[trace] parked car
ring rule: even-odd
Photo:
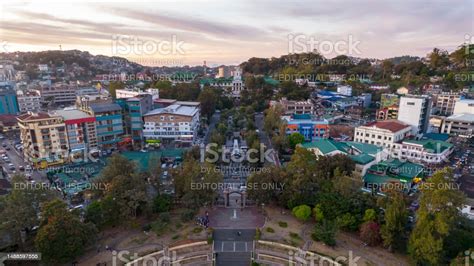
[[[15,164],[9,163],[8,166],[11,171],[14,171],[16,169],[14,165]]]

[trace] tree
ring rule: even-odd
[[[12,179],[12,192],[6,196],[2,210],[0,213],[0,224],[7,226],[9,231],[13,233],[14,241],[20,245],[21,248],[23,242],[21,236],[22,231],[28,232],[30,230],[35,226],[39,225],[38,215],[40,212],[40,206],[45,202],[53,198],[54,196],[49,190],[37,189],[27,186],[27,182],[23,175],[15,175]]]
[[[125,88],[125,84],[123,82],[117,81],[111,81],[109,87],[109,92],[113,99],[116,99],[116,90],[122,89]]]
[[[170,210],[171,204],[171,197],[167,195],[158,195],[154,198],[153,203],[153,211],[156,213],[168,212]]]
[[[401,193],[395,192],[390,197],[388,205],[385,209],[384,218],[384,223],[381,227],[381,234],[383,241],[384,246],[388,247],[391,252],[393,248],[400,247],[404,237],[405,227],[407,219],[407,214],[405,202]]]
[[[146,186],[145,182],[143,178],[137,174],[134,174],[130,176],[120,175],[115,177],[110,183],[110,187],[106,194],[108,196],[112,197],[120,208],[120,213],[121,217],[125,219],[130,218],[137,218],[139,208],[145,206],[148,199],[146,193]]]
[[[274,200],[279,200],[281,199],[280,195],[284,192],[283,191],[286,187],[286,174],[280,167],[272,166],[268,168],[267,167],[268,171],[262,171],[256,172],[250,175],[248,179],[248,184],[256,184],[249,189],[247,190],[249,198],[254,200],[260,203],[269,203]],[[269,185],[275,185],[274,189],[268,189]]]
[[[210,119],[213,114],[215,111],[218,100],[218,97],[214,89],[207,87],[203,89],[203,90],[199,95],[198,100],[201,104],[201,114],[209,119]]]
[[[116,177],[120,175],[128,177],[132,176],[136,171],[136,164],[132,161],[129,160],[122,155],[116,154],[109,158],[105,167],[102,169],[99,182],[103,182],[108,183],[112,181]]]
[[[436,172],[421,188],[420,206],[417,212],[417,221],[409,239],[408,248],[409,253],[415,262],[428,264],[439,265],[443,263],[444,249],[443,245],[446,238],[455,226],[455,221],[459,220],[459,209],[464,202],[465,198],[464,194],[458,190],[454,190],[455,185],[452,173],[449,168],[444,169]]]
[[[293,133],[290,135],[288,137],[289,144],[291,149],[295,149],[296,145],[299,144],[303,143],[305,140],[304,136],[301,134],[297,132],[295,133]]]
[[[96,233],[95,227],[91,224],[83,224],[78,217],[68,210],[66,204],[58,200],[53,200],[46,205],[44,209],[48,214],[46,219],[44,219],[44,223],[40,228],[36,237],[35,242],[36,247],[42,255],[42,261],[49,263],[56,263],[60,264],[69,262],[80,255],[84,253],[85,247],[93,241]]]
[[[361,225],[360,232],[360,236],[362,240],[370,246],[375,246],[379,244],[381,239],[380,236],[380,228],[379,224],[373,221],[367,221]]]
[[[313,240],[317,241],[321,241],[327,245],[330,246],[335,246],[336,244],[335,236],[337,232],[337,226],[335,222],[324,219],[321,223],[316,224],[314,231],[311,236]]]
[[[312,210],[311,212],[311,208],[307,205],[301,205],[294,207],[292,210],[293,215],[298,219],[303,221],[307,221],[311,216]]]

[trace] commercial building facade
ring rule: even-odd
[[[193,143],[197,137],[197,132],[200,122],[200,108],[195,106],[189,106],[178,104],[173,104],[167,107],[155,109],[145,114],[143,118],[144,120],[144,125],[143,134],[147,143],[151,143],[157,141],[172,141],[186,143]]]
[[[295,133],[299,133],[304,136],[305,140],[309,142],[329,137],[329,124],[327,120],[322,120],[316,119],[312,116],[308,114],[299,115],[295,114],[291,116],[286,116],[282,117],[286,122],[287,126],[286,133],[288,135]]]
[[[20,129],[20,135],[23,146],[23,154],[25,160],[33,164],[34,167],[43,168],[50,166],[50,165],[61,164],[67,161],[68,155],[68,143],[66,133],[66,126],[62,117],[57,115],[53,115],[46,113],[30,113],[23,114],[17,117],[18,122]]]

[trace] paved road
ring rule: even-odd
[[[216,253],[216,265],[237,266],[250,265],[251,261],[251,252],[253,248],[253,242],[255,235],[255,229],[216,229],[213,234],[214,242],[214,250]]]
[[[204,143],[206,146],[209,142],[210,137],[213,130],[214,130],[217,123],[220,119],[220,112],[215,112],[211,118],[208,129],[205,134],[204,139]]]
[[[257,113],[255,116],[255,123],[259,131],[258,133],[261,144],[262,143],[265,145],[266,149],[270,149],[273,150],[273,146],[272,145],[271,140],[266,132],[265,133],[264,126],[264,115],[261,113]],[[280,166],[280,163],[277,152],[272,152],[272,156],[274,163],[276,166]]]

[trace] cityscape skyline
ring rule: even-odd
[[[263,2],[255,3],[248,1],[203,1],[195,3],[187,1],[163,1],[159,3],[143,2],[132,4],[120,2],[75,3],[74,9],[60,2],[34,3],[15,2],[1,3],[1,33],[4,52],[56,50],[84,50],[96,55],[120,56],[141,64],[153,66],[170,65],[201,65],[204,59],[211,65],[238,64],[252,57],[274,57],[293,52],[310,51],[313,46],[308,45],[297,51],[293,51],[295,36],[309,44],[310,39],[320,45],[314,46],[325,56],[329,58],[342,54],[358,57],[382,59],[401,55],[424,56],[435,47],[451,52],[466,41],[473,31],[472,2],[462,0],[454,5],[449,1],[415,1],[386,1],[382,2],[366,1],[354,3],[321,1],[317,2],[299,1],[291,4]],[[355,53],[339,53],[320,44],[335,44],[342,41],[346,47],[351,42],[356,43]],[[151,48],[147,52],[131,48],[133,40]]]

